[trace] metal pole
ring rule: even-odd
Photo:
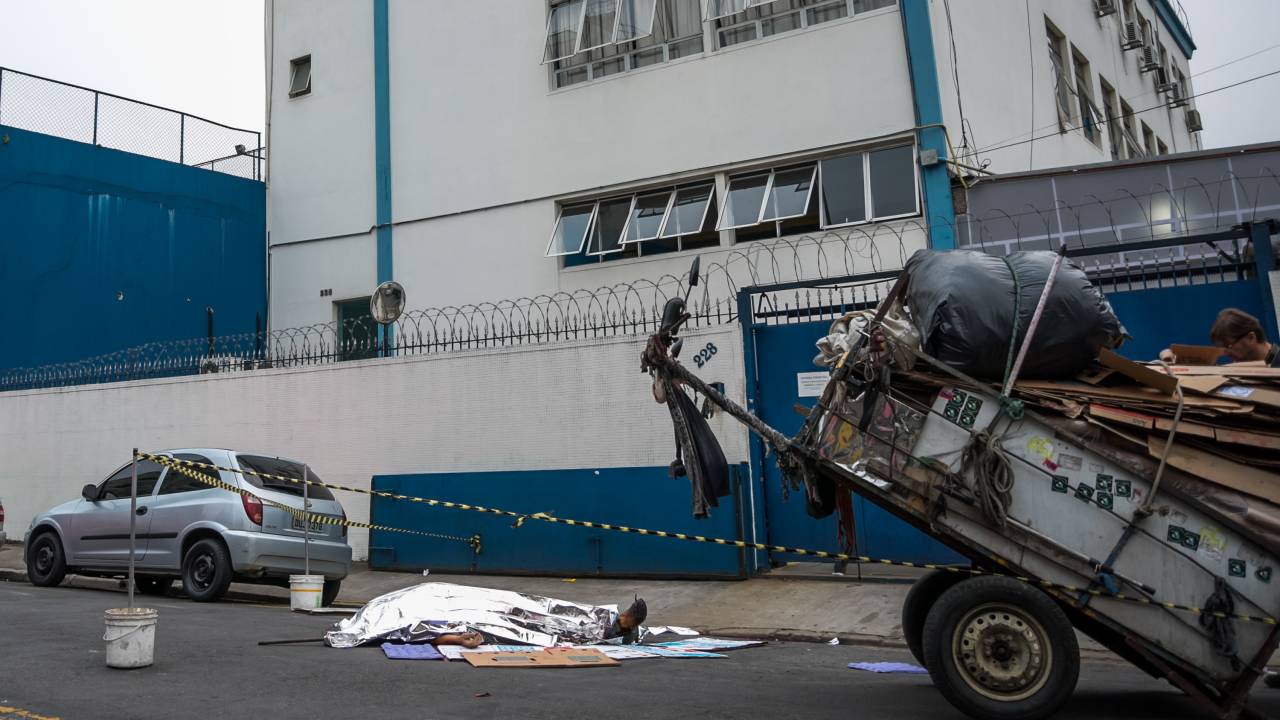
[[[134,448],[132,457],[131,480],[129,551],[128,596],[128,604],[131,611],[134,607],[135,563],[136,543],[137,475],[137,463],[138,449]]]
[[[303,484],[304,508],[304,574],[310,575],[309,564],[309,527],[310,523],[309,514],[310,505],[309,500],[309,466],[304,463]]]
[[[185,114],[180,112],[180,158],[179,160],[180,164],[185,164]]]
[[[94,94],[94,112],[92,136],[93,135],[92,144],[97,145],[98,136],[99,114],[99,106],[100,94],[96,92]]]

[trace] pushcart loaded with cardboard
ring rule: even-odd
[[[1045,718],[1057,711],[1075,689],[1080,664],[1075,628],[1157,678],[1165,678],[1192,697],[1214,718],[1252,717],[1247,696],[1278,644],[1280,607],[1280,402],[1280,372],[1253,365],[1178,366],[1130,361],[1110,351],[1126,335],[1101,293],[1060,252],[1020,253],[1005,257],[923,251],[912,258],[880,304],[840,318],[820,344],[831,378],[796,436],[785,436],[704,382],[679,362],[680,328],[689,316],[680,297],[668,302],[660,331],[650,338],[642,360],[676,425],[677,473],[688,474],[696,496],[710,486],[723,460],[693,402],[676,402],[682,393],[703,396],[757,433],[815,518],[833,512],[839,493],[854,492],[964,555],[971,565],[935,569],[914,584],[901,613],[906,643],[953,706],[976,718]],[[697,261],[688,284],[697,284]]]

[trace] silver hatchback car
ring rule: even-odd
[[[309,522],[309,547],[304,549],[307,531],[301,518],[272,503],[301,510],[304,501],[302,485],[240,472],[200,470],[250,494],[244,495],[217,488],[151,461],[139,461],[135,538],[135,574],[139,591],[163,596],[179,577],[188,596],[197,601],[214,601],[223,595],[232,581],[288,585],[288,575],[304,572],[304,553],[309,554],[311,573],[325,576],[322,603],[331,604],[350,569],[352,556],[345,525]],[[126,574],[129,561],[130,494],[132,466],[129,462],[99,483],[85,486],[79,499],[69,501],[35,517],[24,538],[25,558],[30,582],[41,587],[58,585],[68,573],[114,577]],[[302,479],[304,466],[298,461],[222,449],[182,449],[158,454],[228,468]],[[344,509],[327,489],[311,485],[307,492],[311,513],[346,520]]]

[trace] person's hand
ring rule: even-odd
[[[1176,363],[1176,357],[1171,349],[1166,348],[1160,351],[1158,358],[1162,361],[1168,363]]]

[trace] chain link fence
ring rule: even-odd
[[[256,180],[262,180],[264,154],[261,144],[261,132],[232,127],[190,114],[127,98],[6,68],[0,66],[0,125],[54,136]]]

